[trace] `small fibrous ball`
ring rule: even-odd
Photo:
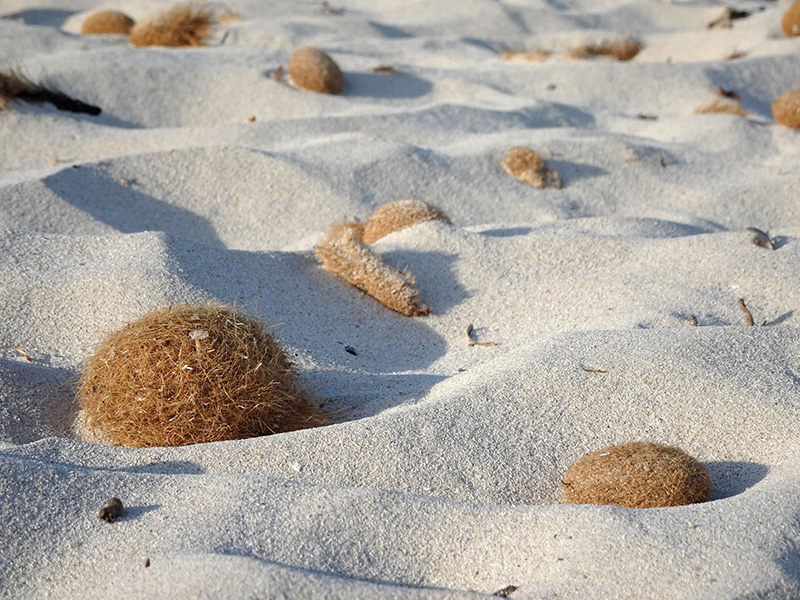
[[[370,244],[391,233],[416,224],[433,220],[439,220],[447,223],[451,223],[444,213],[422,201],[411,199],[404,199],[387,203],[376,210],[364,226],[362,234],[362,242]]]
[[[136,47],[158,46],[179,47],[186,46],[203,46],[211,33],[211,29],[217,24],[217,18],[212,10],[190,2],[175,7],[135,24],[130,33],[131,44]]]
[[[772,112],[775,119],[778,123],[791,128],[800,129],[800,88],[785,92],[775,99],[772,105]]]
[[[106,10],[94,13],[87,17],[82,26],[81,33],[85,35],[112,34],[117,34],[128,35],[134,25],[134,20],[130,17],[122,12],[111,10]]]
[[[800,36],[800,0],[795,0],[789,7],[784,14],[781,23],[782,28],[786,36],[791,37]]]
[[[710,494],[710,481],[705,466],[679,448],[647,442],[633,442],[604,449],[584,455],[570,467],[562,481],[566,502],[572,504],[610,504],[633,508],[647,508],[677,506],[707,501]]]
[[[554,187],[561,188],[562,184],[561,179],[557,171],[546,168],[543,160],[536,152],[526,147],[514,147],[508,151],[502,162],[505,171],[520,181],[536,188]]]
[[[79,381],[78,398],[81,409],[78,421],[79,434],[89,440],[130,447],[174,446],[251,437],[306,428],[324,423],[324,416],[295,385],[292,367],[273,338],[258,321],[221,304],[190,304],[156,311],[128,324],[105,339],[91,358]]]
[[[289,60],[288,67],[291,82],[298,87],[315,92],[331,94],[338,94],[343,90],[344,76],[339,67],[330,56],[316,48],[303,48],[293,53]]]
[[[603,56],[620,61],[628,61],[634,58],[641,50],[642,46],[639,42],[622,38],[590,45],[582,44],[574,47],[569,50],[567,57],[573,59],[582,59],[599,56]]]

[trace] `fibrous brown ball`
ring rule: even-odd
[[[598,56],[603,56],[620,61],[628,61],[635,57],[642,49],[642,45],[636,41],[624,38],[620,38],[611,41],[594,44],[581,44],[572,48],[568,52],[567,57],[573,59],[583,59]]]
[[[82,23],[81,33],[85,35],[112,34],[117,34],[128,35],[134,25],[134,20],[130,17],[122,12],[111,10],[104,10],[92,14]]]
[[[449,223],[449,219],[444,213],[422,201],[411,199],[404,199],[387,203],[376,210],[364,226],[362,234],[362,242],[370,244],[391,233],[416,224],[433,220],[439,220]]]
[[[785,126],[793,128],[800,129],[800,88],[785,92],[775,99],[772,105],[772,112],[774,117],[777,122]]]
[[[786,36],[791,37],[800,36],[800,0],[795,0],[789,7],[783,15],[781,23],[782,28]]]
[[[634,442],[626,444],[613,446],[585,455],[571,466],[562,481],[566,502],[573,504],[610,504],[633,508],[646,508],[676,506],[707,501],[710,494],[710,481],[707,471],[701,463],[678,448],[647,442]]]
[[[562,181],[557,171],[547,168],[539,155],[528,147],[514,147],[508,151],[502,162],[505,171],[520,181],[537,188],[553,187],[562,188]]]
[[[316,48],[303,48],[293,53],[289,60],[288,67],[291,82],[298,87],[315,92],[331,94],[338,94],[343,90],[344,76],[339,67],[330,56]]]
[[[171,47],[192,46],[203,46],[211,31],[218,21],[213,10],[189,2],[175,7],[135,24],[130,33],[131,45],[140,47],[151,46],[167,46]]]
[[[305,394],[296,387],[292,367],[275,341],[259,321],[220,304],[191,304],[156,311],[128,324],[105,339],[91,358],[80,379],[78,393],[80,406],[79,431],[86,439],[130,447],[174,446],[251,437],[306,428],[325,423],[324,417]]]

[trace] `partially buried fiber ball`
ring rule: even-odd
[[[291,82],[298,87],[315,92],[331,94],[339,94],[343,88],[344,79],[343,74],[339,67],[330,56],[316,48],[303,48],[293,53],[289,60],[288,66]]]
[[[772,112],[776,121],[782,125],[800,130],[800,88],[785,92],[775,99],[772,105]]]
[[[422,201],[411,199],[404,199],[387,203],[376,210],[364,226],[362,234],[363,243],[372,243],[391,233],[416,224],[433,220],[439,220],[447,223],[451,223],[444,213]]]
[[[193,47],[204,46],[218,20],[214,11],[203,6],[190,2],[164,11],[143,21],[137,22],[130,32],[131,45],[138,47],[156,46],[177,47]]]
[[[566,502],[573,504],[610,504],[633,508],[647,508],[677,506],[707,501],[710,494],[710,481],[707,471],[701,463],[678,448],[647,442],[634,442],[607,448],[587,454],[581,458],[570,467],[562,481]]]
[[[513,147],[506,154],[501,164],[505,171],[520,181],[536,188],[554,187],[561,188],[562,184],[560,176],[556,170],[547,168],[540,155],[526,147]]]
[[[128,35],[134,25],[134,20],[127,15],[118,11],[110,10],[104,10],[92,14],[82,23],[81,33],[85,35],[114,34]]]
[[[786,36],[791,37],[800,36],[800,0],[797,0],[791,4],[782,17],[781,26]]]
[[[251,437],[301,429],[323,424],[326,418],[296,386],[292,367],[275,341],[259,321],[221,304],[190,304],[156,311],[128,324],[105,339],[91,358],[80,379],[78,393],[80,412],[77,428],[84,438],[105,443],[131,447],[174,446]]]

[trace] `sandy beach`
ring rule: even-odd
[[[204,5],[218,20],[200,47],[133,46],[128,34],[82,35],[85,21],[99,10],[120,10],[138,24],[176,4],[160,0],[1,0],[0,67],[102,111],[97,116],[11,97],[0,116],[0,598],[288,598],[329,599],[574,598],[800,598],[800,131],[776,122],[770,106],[779,95],[800,86],[800,39],[781,30],[787,0],[647,0],[229,1]],[[294,367],[298,383],[330,418],[325,426],[244,439],[170,447],[133,448],[93,442],[80,427],[75,387],[89,359],[106,336],[153,310],[210,300],[230,304],[265,323]],[[586,453],[639,439],[679,447],[704,464],[712,484],[709,502],[648,509],[565,503],[563,480],[569,466]],[[447,216],[402,228],[366,246],[388,266],[412,274],[427,315],[405,317],[324,269],[314,252],[335,224],[366,219],[385,203],[411,198],[426,202]],[[306,46],[320,49],[340,66],[344,84],[338,95],[304,90],[289,73],[289,57]],[[531,148],[554,174],[537,187],[513,177],[503,159],[514,147]],[[126,512],[113,524],[97,518],[110,496],[123,500]],[[635,47],[622,61],[602,48]]]

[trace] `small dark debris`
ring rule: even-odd
[[[660,166],[662,167],[666,167],[667,165],[665,157],[664,158],[663,154],[659,153],[658,156],[658,161]]]
[[[375,73],[396,74],[396,70],[393,66],[387,65],[379,65],[372,68],[372,72]]]
[[[491,594],[498,597],[505,598],[512,594],[513,592],[517,590],[517,587],[513,585],[509,585]]]
[[[735,90],[722,88],[723,87],[719,87],[715,90],[718,95],[738,101],[741,100],[741,96]]]
[[[150,559],[148,558],[146,558],[144,566],[147,568],[150,566]]]
[[[549,91],[555,90],[557,86],[556,85],[556,84],[551,83],[547,85],[546,89]]]
[[[584,372],[595,373],[607,373],[607,371],[605,370],[590,368],[583,367]]]
[[[346,352],[347,352],[352,355],[357,356],[357,352],[356,351],[352,346],[348,345],[347,344],[344,348]]]
[[[640,113],[641,114],[637,114],[637,118],[643,120],[647,120],[654,121],[658,119],[659,118],[655,115],[644,114]]]
[[[108,500],[108,505],[100,510],[98,516],[101,519],[107,522],[112,523],[124,514],[124,508],[122,502],[117,498],[113,497]]]
[[[755,245],[771,250],[775,250],[773,242],[768,233],[754,227],[749,227],[746,229],[753,234],[751,240]]]
[[[688,324],[691,326],[698,326],[698,322],[696,316],[694,315],[690,315],[688,320]]]

